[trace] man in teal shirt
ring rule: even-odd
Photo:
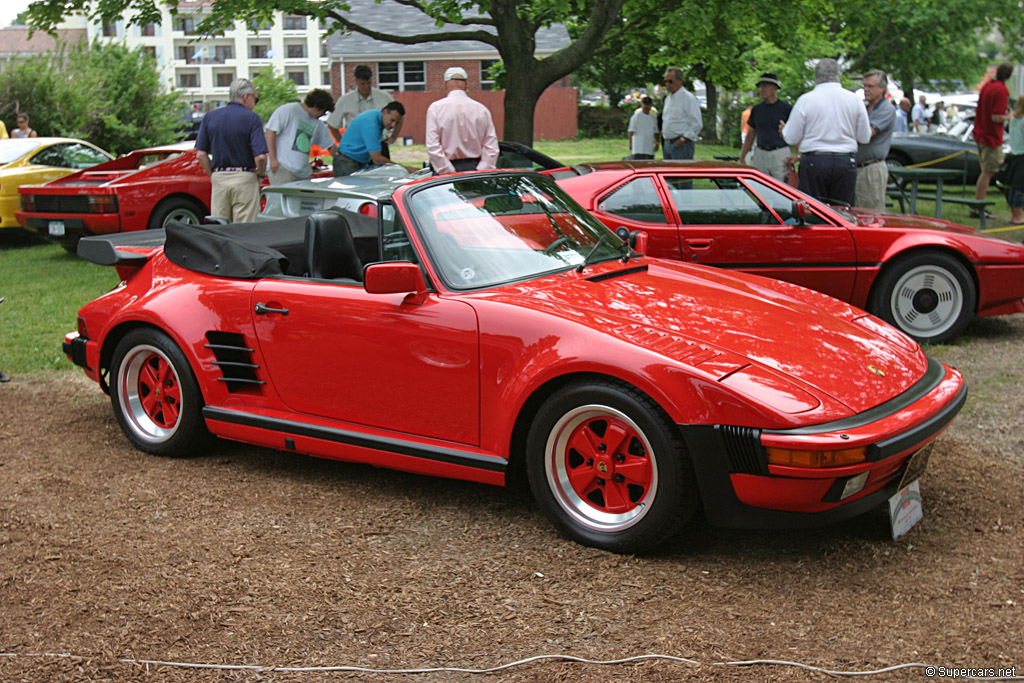
[[[391,163],[389,159],[381,153],[381,141],[383,129],[392,130],[403,118],[405,114],[404,106],[398,102],[390,102],[380,110],[372,110],[361,113],[349,124],[338,146],[338,155],[335,161],[335,175],[348,175],[359,169],[372,164],[382,164]]]

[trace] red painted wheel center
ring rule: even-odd
[[[180,389],[177,383],[177,379],[172,367],[160,357],[155,354],[143,364],[139,377],[139,393],[146,415],[157,425],[166,429],[173,428],[179,418],[180,400]]]
[[[604,512],[618,514],[630,511],[642,502],[651,483],[652,473],[651,463],[638,433],[630,425],[610,417],[590,419],[576,427],[569,440],[567,451],[564,455],[571,485],[576,494],[590,505]]]

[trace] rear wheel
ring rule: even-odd
[[[534,422],[527,443],[527,472],[533,494],[547,517],[563,534],[582,544],[622,553],[640,553],[672,537],[690,518],[699,504],[695,477],[684,446],[668,418],[651,399],[624,383],[595,381],[571,384],[544,402]]]
[[[148,222],[148,229],[164,229],[170,221],[175,221],[188,224],[202,224],[206,211],[194,201],[178,197],[164,200],[156,206]]]
[[[189,455],[207,439],[208,435],[201,413],[202,399],[195,377],[182,352],[167,335],[160,331],[145,328],[132,331],[119,342],[112,357],[110,395],[114,412],[125,435],[138,448],[153,455],[180,456]]]
[[[944,343],[962,332],[974,316],[976,301],[976,288],[972,275],[962,263],[950,255],[935,251],[913,254],[887,265],[880,275],[875,287],[869,308],[874,314],[898,328],[921,343]]]

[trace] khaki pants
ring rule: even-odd
[[[246,223],[255,222],[258,213],[259,197],[259,181],[255,172],[230,171],[214,172],[211,181],[212,188],[211,197],[211,215],[224,217],[231,223]]]
[[[750,165],[756,169],[785,183],[788,170],[785,161],[788,156],[790,156],[790,151],[788,147],[782,147],[775,150],[767,151],[757,148],[754,149]]]
[[[886,208],[886,191],[888,183],[888,164],[882,160],[877,162],[858,168],[856,183],[856,199],[855,206],[883,212]]]
[[[284,166],[279,164],[278,169],[276,172],[269,170],[269,162],[268,165],[268,172],[270,185],[276,186],[295,181],[308,179],[308,177],[300,177],[296,175]]]

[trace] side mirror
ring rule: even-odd
[[[640,254],[647,254],[649,235],[644,231],[634,231],[630,236],[631,245],[634,250],[635,251]]]
[[[812,214],[809,204],[806,201],[798,200],[793,202],[791,211],[792,215],[796,217],[797,221],[795,225],[799,227],[806,227],[808,224],[805,219]]]
[[[376,263],[367,266],[364,271],[364,289],[371,294],[408,294],[403,303],[421,304],[426,297],[427,291],[425,279],[419,266],[408,262],[394,262],[390,263]]]
[[[624,226],[620,226],[613,231],[623,242],[627,241],[630,237],[630,233],[628,229]]]

